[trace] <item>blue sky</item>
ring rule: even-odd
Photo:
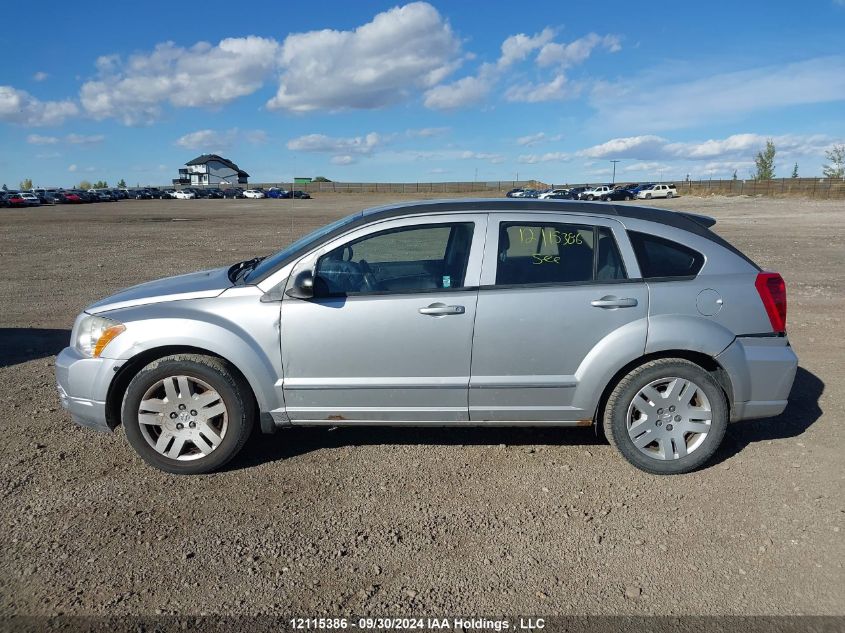
[[[69,186],[82,179],[145,184],[167,184],[184,162],[206,151],[224,154],[262,183],[320,174],[339,181],[413,181],[539,179],[556,183],[610,180],[610,159],[619,159],[616,181],[721,177],[749,177],[755,152],[771,137],[778,148],[777,175],[789,176],[796,161],[802,176],[820,175],[826,149],[845,140],[845,0],[683,3],[654,1],[635,8],[630,3],[490,2],[249,2],[235,4],[210,0],[178,10],[172,2],[89,2],[82,6],[64,2],[14,3],[4,10],[4,24],[39,25],[35,28],[6,28],[0,46],[0,182],[14,188],[26,176],[40,186]]]

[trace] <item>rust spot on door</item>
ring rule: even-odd
[[[333,415],[329,415],[326,420],[333,421],[343,421],[347,419],[344,416],[337,414]]]

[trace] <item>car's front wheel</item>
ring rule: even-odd
[[[247,441],[254,424],[254,404],[247,386],[224,360],[214,357],[190,354],[179,354],[158,359],[145,367],[131,380],[123,399],[122,418],[128,440],[137,453],[150,464],[166,472],[177,474],[200,474],[219,469],[235,456]]]
[[[728,423],[728,408],[724,393],[711,374],[697,364],[683,359],[670,358],[651,361],[634,369],[619,381],[606,402],[603,424],[606,438],[633,466],[653,474],[679,474],[689,472],[701,466],[711,458],[723,439]]]

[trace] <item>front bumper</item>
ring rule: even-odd
[[[70,412],[73,420],[78,424],[102,431],[111,431],[106,419],[105,403],[109,386],[116,370],[123,361],[103,358],[88,358],[74,348],[68,347],[61,351],[56,360],[56,372],[57,388],[61,405]]]
[[[715,358],[728,373],[733,387],[733,394],[731,410],[731,421],[777,416],[786,408],[798,365],[798,359],[788,341],[785,337],[739,337]]]

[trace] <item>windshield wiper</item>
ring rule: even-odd
[[[257,257],[243,261],[234,265],[229,269],[228,274],[231,281],[236,283],[244,277],[246,273],[253,269],[262,261],[267,257],[263,256],[261,257]]]

